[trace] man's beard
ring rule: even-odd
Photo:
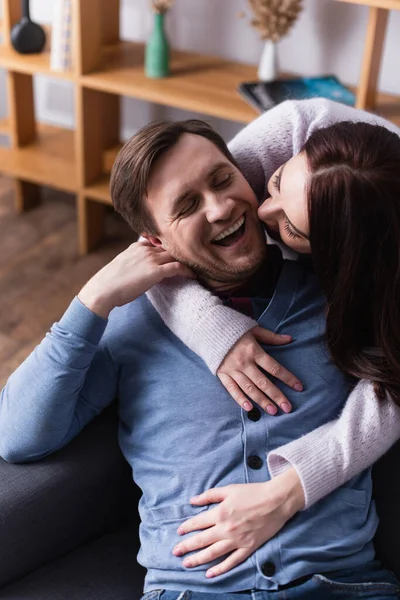
[[[207,283],[209,281],[219,284],[234,284],[239,285],[251,277],[256,272],[263,262],[266,256],[267,250],[266,243],[260,245],[259,251],[257,255],[253,255],[248,259],[247,263],[241,263],[240,267],[235,268],[227,263],[219,263],[210,261],[206,266],[195,262],[186,257],[174,245],[168,245],[168,252],[178,261],[188,267],[202,280]],[[249,253],[249,248],[245,246],[243,249],[243,254]]]

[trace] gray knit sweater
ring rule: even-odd
[[[400,410],[390,401],[383,403],[377,401],[370,383],[363,381],[356,386],[339,418],[317,429],[303,437],[268,454],[268,462],[271,474],[275,476],[292,465],[296,468],[303,483],[307,507],[324,496],[373,463],[400,437]],[[299,152],[304,143],[313,131],[342,120],[363,121],[382,125],[400,135],[400,130],[394,125],[374,115],[323,99],[313,99],[301,101],[288,101],[265,113],[242,130],[230,144],[230,148],[242,171],[261,202],[267,195],[267,184],[270,177],[278,167]],[[251,319],[223,305],[220,299],[194,281],[175,278],[152,288],[147,294],[168,327],[192,350],[203,359],[214,374],[228,352],[241,336],[257,324]],[[288,249],[282,249],[287,257],[295,258]]]

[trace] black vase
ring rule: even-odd
[[[22,17],[20,21],[13,26],[11,33],[11,41],[12,45],[17,52],[24,54],[38,53],[42,51],[45,45],[46,39],[45,33],[42,27],[32,21],[30,17],[29,0],[21,0],[22,10]]]

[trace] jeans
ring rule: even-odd
[[[214,600],[274,600],[337,600],[365,599],[382,600],[400,598],[400,585],[396,578],[391,572],[381,568],[378,562],[374,562],[359,568],[314,575],[289,584],[276,591],[250,590],[241,592],[213,593],[196,592],[188,590],[181,592],[169,590],[153,590],[145,593],[141,600]]]

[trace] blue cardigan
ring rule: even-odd
[[[172,556],[172,549],[179,540],[176,530],[180,522],[209,507],[191,507],[189,498],[212,487],[236,483],[259,482],[270,479],[266,461],[267,452],[337,417],[348,395],[349,382],[332,364],[323,342],[324,322],[324,302],[312,273],[302,263],[285,261],[273,298],[259,318],[260,325],[280,333],[291,333],[294,342],[265,349],[299,377],[305,388],[301,395],[284,388],[294,408],[291,414],[272,417],[262,412],[258,420],[252,420],[237,405],[200,359],[170,332],[144,296],[125,306],[113,310],[108,322],[92,313],[76,299],[42,342],[10,378],[1,395],[0,432],[0,452],[4,459],[17,462],[35,460],[64,446],[92,419],[118,396],[119,404],[121,449],[132,467],[134,479],[143,491],[139,507],[141,517],[139,562],[148,569],[144,591],[159,588],[221,592],[255,589],[272,590],[301,576],[359,566],[374,559],[372,539],[378,523],[371,496],[371,478],[368,470],[310,508],[299,513],[273,538],[232,571],[209,581],[204,576],[211,564],[189,569],[182,567],[182,558]],[[259,308],[261,299],[253,299]]]

